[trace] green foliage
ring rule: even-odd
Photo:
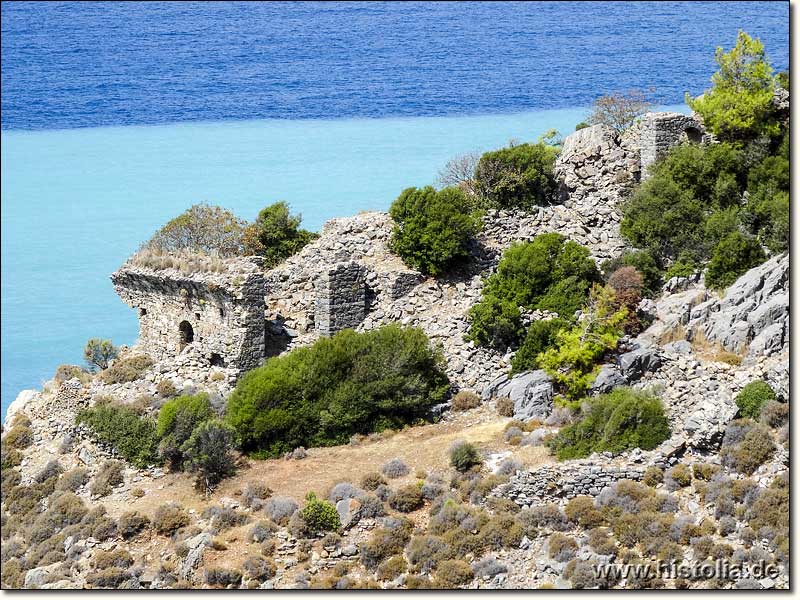
[[[782,71],[776,74],[776,80],[778,84],[784,89],[788,91],[790,88],[790,77],[789,72],[788,70]]]
[[[315,534],[326,531],[334,531],[339,529],[341,525],[339,516],[334,505],[329,502],[318,499],[314,492],[309,492],[306,498],[306,504],[301,511],[301,515],[305,524],[306,531],[311,534]]]
[[[559,388],[568,398],[575,399],[582,398],[597,374],[599,362],[607,352],[615,349],[622,334],[622,326],[629,312],[624,308],[615,311],[613,291],[608,287],[594,286],[582,320],[569,329],[563,329],[557,334],[555,345],[541,354],[536,359],[536,364],[545,370]]]
[[[706,280],[711,287],[718,288],[724,288],[728,286],[748,270],[764,261],[766,257],[758,241],[752,237],[735,230],[723,238],[715,248],[707,268]]]
[[[618,388],[609,393],[585,402],[582,406],[580,420],[563,428],[548,442],[548,446],[561,460],[565,459],[586,457],[592,453],[606,451],[617,453],[637,447],[647,451],[653,449],[670,436],[669,424],[660,401],[647,393],[627,388]]]
[[[586,121],[582,121],[575,125],[575,131],[590,127],[589,123],[585,122]]]
[[[204,393],[192,396],[180,396],[167,401],[160,409],[157,422],[156,432],[160,440],[158,450],[161,457],[168,462],[173,469],[181,469],[184,458],[181,447],[191,436],[194,429],[200,424],[214,417],[208,395]]]
[[[263,456],[276,456],[295,448],[346,443],[351,435],[398,427],[428,416],[431,407],[442,402],[449,386],[447,378],[442,369],[443,360],[440,352],[433,349],[421,329],[391,325],[361,334],[347,329],[308,347],[295,349],[286,355],[269,359],[264,366],[249,372],[240,380],[227,405],[226,420],[239,433],[245,450]]]
[[[567,321],[557,318],[547,320],[534,321],[528,328],[524,341],[512,360],[512,374],[538,369],[537,357],[555,345],[558,332],[567,325]]]
[[[272,268],[290,256],[298,252],[307,244],[317,238],[318,234],[299,228],[302,219],[301,215],[291,215],[287,203],[282,201],[269,205],[260,211],[254,223],[245,228],[243,234],[244,253],[265,256],[265,267]]]
[[[559,149],[543,141],[534,144],[526,143],[512,146],[483,154],[475,169],[475,185],[485,208],[516,208],[529,209],[533,207],[550,204],[555,198],[557,186],[553,173],[553,166]]]
[[[778,124],[774,118],[772,100],[775,81],[761,41],[753,38],[743,31],[739,31],[736,44],[727,54],[720,46],[716,49],[715,58],[719,68],[712,76],[712,88],[693,100],[687,93],[686,102],[695,111],[700,114],[706,127],[722,140],[735,141],[754,138],[763,135],[771,136],[777,134]]]
[[[761,413],[763,407],[770,401],[775,401],[777,398],[775,393],[769,384],[765,381],[761,380],[757,380],[749,383],[742,389],[736,397],[736,403],[739,409],[741,416],[746,418],[757,419]]]
[[[189,208],[185,212],[171,220],[165,225],[144,245],[147,249],[165,252],[186,251],[218,256],[223,258],[242,255],[242,238],[245,222],[239,219],[231,212],[223,208],[206,204],[198,204]]]
[[[784,134],[777,151],[774,155],[767,156],[748,172],[747,186],[749,197],[742,218],[749,227],[750,232],[758,235],[760,241],[776,254],[788,250],[789,240],[789,191],[790,173],[789,150],[789,134],[788,129]]]
[[[224,478],[231,475],[235,472],[235,460],[231,452],[234,444],[236,434],[231,426],[217,419],[206,420],[195,428],[187,441],[179,448],[184,456],[184,469],[197,474],[196,485],[200,490],[207,492],[211,490]]]
[[[665,272],[664,279],[668,280],[674,277],[688,277],[694,274],[698,270],[698,266],[692,258],[685,255],[682,255]]]
[[[81,410],[76,417],[76,423],[85,424],[91,428],[95,437],[99,440],[113,446],[118,453],[132,464],[141,468],[160,463],[157,448],[158,439],[155,424],[151,419],[140,417],[134,409],[128,406],[109,403]]]
[[[401,512],[407,513],[415,511],[423,505],[423,497],[419,486],[415,484],[409,484],[398,489],[390,496],[388,500],[390,507]]]
[[[118,348],[114,346],[111,340],[104,340],[97,338],[90,338],[87,342],[84,348],[84,358],[91,368],[95,368],[104,369],[108,368],[110,362],[118,356]]]
[[[475,446],[467,442],[460,442],[455,444],[450,450],[450,463],[456,470],[463,473],[469,470],[473,467],[481,464],[482,460],[478,451]]]
[[[627,266],[633,267],[641,274],[643,281],[642,296],[653,298],[659,294],[663,281],[661,270],[650,252],[646,251],[633,251],[627,250],[623,254],[616,258],[605,261],[601,266],[602,271],[607,282],[609,276],[621,268]]]
[[[469,244],[482,225],[478,215],[470,212],[465,192],[455,187],[449,187],[438,191],[429,185],[421,189],[415,187],[405,189],[390,207],[390,214],[396,223],[390,244],[392,251],[396,253],[410,266],[430,275],[441,275],[460,261],[470,258]]]
[[[600,281],[600,274],[587,249],[554,232],[537,236],[533,241],[514,245],[505,251],[495,274],[488,279],[484,288],[481,301],[470,309],[471,325],[469,335],[475,342],[501,350],[518,342],[524,332],[518,306],[529,310],[540,309],[556,312],[563,318],[570,319],[586,300],[591,283]]]

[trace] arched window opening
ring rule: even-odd
[[[684,130],[688,140],[693,143],[701,143],[703,137],[702,132],[698,129],[694,127],[688,127]]]
[[[191,325],[188,321],[182,321],[179,326],[180,346],[182,348],[188,344],[192,343],[194,340],[194,334],[193,329]]]
[[[226,365],[224,360],[220,354],[216,353],[212,353],[210,357],[210,363],[212,367],[225,367]]]

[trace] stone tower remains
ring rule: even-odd
[[[702,124],[692,116],[671,112],[650,112],[643,116],[640,123],[639,147],[640,151],[640,168],[643,178],[647,178],[647,170],[650,165],[666,154],[669,149],[685,140],[699,143],[708,141],[708,137],[704,132]]]

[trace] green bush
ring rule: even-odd
[[[180,529],[187,526],[190,521],[189,517],[185,510],[177,503],[167,503],[158,507],[155,512],[152,521],[154,527],[157,532],[163,535],[171,535]]]
[[[555,345],[558,332],[568,324],[564,319],[555,318],[547,320],[534,321],[528,328],[522,344],[512,359],[512,374],[538,369],[537,357]]]
[[[450,463],[456,470],[463,473],[469,470],[473,467],[481,464],[482,460],[478,451],[475,446],[467,442],[457,442],[450,450]]]
[[[628,315],[627,309],[616,310],[614,293],[609,286],[603,287],[595,286],[592,290],[589,301],[585,309],[583,319],[572,328],[559,331],[554,346],[537,356],[536,364],[544,369],[565,396],[571,399],[578,399],[584,396],[598,372],[599,363],[607,352],[615,349],[623,332],[622,328]]]
[[[266,207],[260,211],[254,223],[246,227],[243,232],[244,253],[265,256],[265,266],[269,268],[274,267],[287,258],[298,252],[307,244],[317,238],[318,234],[299,228],[302,219],[300,215],[290,215],[289,208],[285,202],[277,202]]]
[[[449,385],[443,370],[441,353],[433,349],[424,333],[419,329],[390,325],[364,334],[346,330],[329,338],[321,339],[310,347],[298,348],[283,356],[269,359],[264,366],[249,372],[239,381],[227,404],[226,420],[241,438],[244,449],[259,456],[277,456],[294,448],[347,443],[351,435],[393,428],[427,417],[431,407],[443,401]]]
[[[772,102],[775,79],[765,53],[763,43],[757,38],[752,38],[743,31],[739,31],[735,47],[726,53],[719,46],[714,57],[720,69],[711,76],[712,88],[696,99],[686,95],[686,103],[701,116],[705,125],[720,139],[736,141],[755,138],[764,135],[774,135],[778,129]]]
[[[231,212],[223,208],[206,204],[196,204],[164,225],[145,245],[147,249],[164,252],[176,252],[185,251],[210,255],[217,255],[223,258],[242,255],[242,239],[245,223]]]
[[[84,358],[91,368],[107,369],[111,361],[118,357],[118,348],[114,346],[111,340],[104,340],[97,338],[90,338],[87,342],[84,348]]]
[[[749,269],[758,265],[764,261],[766,257],[760,245],[756,239],[735,230],[724,237],[714,249],[706,274],[706,280],[711,287],[718,288],[725,288],[731,284]]]
[[[661,402],[655,397],[640,391],[621,387],[583,403],[581,410],[581,418],[576,423],[563,427],[547,444],[559,459],[582,458],[594,452],[608,451],[616,454],[636,447],[646,450],[651,450],[669,437],[670,433],[668,420],[664,414]]]
[[[757,419],[761,413],[762,409],[768,402],[777,400],[777,396],[769,384],[765,381],[761,380],[757,380],[749,383],[740,391],[735,400],[741,416],[746,418]]]
[[[204,422],[194,428],[189,439],[181,446],[180,450],[185,458],[184,467],[188,471],[196,473],[196,485],[198,489],[207,492],[211,490],[224,478],[234,474],[236,469],[235,458],[231,453],[235,443],[235,432],[231,426],[218,419],[211,419]]]
[[[434,574],[433,585],[435,589],[452,589],[469,584],[474,577],[473,571],[469,564],[462,560],[456,559],[442,561]]]
[[[723,464],[745,475],[751,475],[763,464],[772,457],[776,449],[770,430],[760,424],[750,423],[746,428],[746,432],[741,440],[736,443],[727,444],[728,437],[727,432],[720,454]]]
[[[481,301],[472,308],[469,314],[471,322],[469,337],[477,343],[502,350],[519,341],[524,332],[518,308],[550,310],[569,320],[586,300],[592,283],[600,281],[600,274],[587,249],[555,232],[536,236],[532,242],[515,244],[504,252],[496,273],[486,281]]]
[[[160,440],[158,448],[159,455],[170,464],[172,469],[181,469],[184,458],[181,447],[191,436],[194,429],[201,423],[210,419],[214,416],[208,395],[203,393],[198,395],[188,396],[180,396],[165,402],[159,411],[156,427],[156,433]]]
[[[113,487],[116,487],[124,482],[123,471],[125,466],[122,462],[115,460],[106,460],[100,467],[90,488],[92,495],[99,496],[105,496],[111,493]]]
[[[131,382],[141,378],[144,372],[153,365],[153,361],[149,356],[143,355],[138,355],[118,359],[108,368],[101,372],[98,377],[102,383],[109,384],[118,384]]]
[[[341,526],[340,518],[334,505],[329,502],[318,499],[314,492],[309,492],[306,498],[306,503],[300,513],[305,525],[306,531],[311,534],[316,534],[321,532],[338,530]]]
[[[76,417],[76,423],[85,424],[92,429],[94,436],[99,440],[113,446],[118,453],[132,464],[141,468],[161,463],[156,449],[158,441],[155,423],[150,419],[140,417],[134,409],[128,406],[109,403],[81,410]]]
[[[485,207],[506,209],[513,208],[529,209],[535,206],[547,205],[555,200],[557,185],[553,172],[553,166],[559,149],[542,142],[534,144],[527,143],[512,146],[483,154],[475,169],[475,186]]]
[[[408,484],[393,492],[388,501],[390,506],[394,509],[406,513],[412,512],[423,506],[423,498],[420,487],[415,484]]]
[[[390,207],[390,214],[395,222],[390,248],[403,259],[406,264],[426,274],[437,276],[446,272],[458,262],[470,257],[469,245],[480,228],[481,222],[477,214],[470,213],[465,193],[457,188],[451,187],[438,191],[429,186],[419,189],[414,187],[405,189]]]

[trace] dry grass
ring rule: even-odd
[[[174,269],[186,274],[202,272],[212,272],[221,273],[226,270],[225,261],[219,257],[193,252],[168,252],[155,248],[144,247],[130,258],[130,262],[137,266],[154,270],[163,270]]]

